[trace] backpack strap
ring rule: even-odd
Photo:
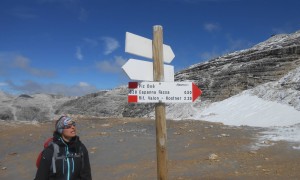
[[[79,150],[80,156],[81,154],[82,164],[81,169],[84,169],[84,155],[83,151],[82,144],[80,144]]]
[[[52,164],[52,168],[54,175],[56,172],[56,166],[55,162],[58,157],[59,149],[59,147],[56,143],[52,142],[53,148]]]

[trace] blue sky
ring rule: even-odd
[[[175,72],[190,66],[230,52],[247,48],[267,39],[273,34],[286,33],[292,33],[300,29],[300,1],[296,0],[1,0],[0,5],[0,90],[13,94],[28,93],[45,93],[71,95],[81,95],[105,89],[112,89],[125,84],[130,80],[120,67],[130,58],[144,60],[148,59],[125,53],[125,33],[129,32],[151,39],[153,38],[153,25],[161,25],[163,29],[163,39],[165,44],[170,45],[173,50],[175,57],[171,64],[175,67]]]

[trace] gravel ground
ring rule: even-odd
[[[276,142],[268,141],[258,142],[260,133],[266,129],[245,126],[241,127],[228,126],[218,123],[213,123],[202,121],[194,121],[190,120],[178,121],[167,120],[168,179],[177,180],[216,179],[300,179],[300,150],[293,149],[291,143],[283,141]],[[95,119],[78,119],[78,135],[89,151],[93,180],[150,180],[157,179],[156,160],[155,125],[155,121],[147,119],[131,119],[127,118],[117,119],[93,118]],[[52,135],[54,122],[39,123],[33,124],[0,121],[0,180],[8,180],[33,179],[36,171],[35,162],[37,156],[42,147],[45,140]]]

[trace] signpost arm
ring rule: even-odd
[[[157,164],[157,179],[160,180],[167,180],[167,144],[166,146],[167,140],[166,121],[165,104],[160,102],[161,103],[156,103],[155,107],[156,127],[156,142]],[[153,55],[153,80],[156,81],[160,82],[164,81],[164,76],[163,53],[163,37],[162,26],[157,25],[153,27],[153,39],[152,43]]]

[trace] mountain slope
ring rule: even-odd
[[[127,94],[128,92],[126,87],[119,87],[109,91],[102,91],[83,96],[64,103],[65,104],[60,105],[56,113],[61,114],[65,113],[70,114],[75,114],[92,116],[109,117],[122,117],[123,110],[127,103]]]
[[[297,32],[289,35],[279,35],[272,37],[266,41],[259,44],[249,49],[236,52],[223,56],[217,58],[204,63],[193,65],[187,69],[186,69],[175,74],[175,81],[194,81],[203,91],[202,98],[214,101],[220,101],[237,94],[245,90],[256,87],[258,85],[269,82],[278,80],[290,71],[300,66],[300,31]]]
[[[63,103],[68,101],[75,98],[73,97],[65,97],[56,95],[44,94],[38,94],[30,95],[22,94],[18,96],[14,96],[10,95],[0,92],[0,120],[10,120],[33,121],[41,121],[52,120],[58,107]]]

